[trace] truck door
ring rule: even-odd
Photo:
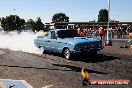
[[[51,31],[51,37],[47,39],[47,44],[49,47],[48,48],[50,52],[56,52],[56,48],[57,46],[56,42],[57,42],[56,38],[55,31]]]

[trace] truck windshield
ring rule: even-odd
[[[57,32],[59,38],[67,38],[80,37],[80,36],[77,32],[77,30],[61,30]]]

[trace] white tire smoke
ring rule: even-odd
[[[0,34],[0,48],[9,49],[15,51],[19,51],[31,53],[42,54],[42,53],[38,48],[34,46],[34,39],[37,38],[37,33],[35,33],[31,31],[25,31],[18,33],[20,32],[15,31],[6,33],[7,32],[1,31]]]

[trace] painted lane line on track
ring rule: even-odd
[[[46,86],[41,88],[48,88],[53,86],[54,85],[50,85]]]
[[[34,88],[24,80],[19,80],[5,79],[0,79],[0,88]]]

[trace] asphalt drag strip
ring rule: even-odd
[[[0,78],[3,79],[25,80],[35,88],[39,88],[46,87],[49,85],[54,85],[49,87],[50,88],[83,88],[82,83],[81,69],[85,66],[85,70],[89,73],[89,78],[92,80],[100,80],[105,79],[103,80],[118,79],[127,79],[131,81],[132,79],[132,50],[130,49],[122,49],[118,46],[113,46],[111,47],[106,47],[98,53],[97,57],[96,58],[86,57],[78,58],[71,60],[66,60],[60,56],[53,54],[45,54],[41,55],[25,53],[23,52],[19,52],[8,50],[0,49],[6,54],[0,54]],[[93,88],[131,88],[132,84],[128,84],[130,85],[89,85],[86,87]]]

